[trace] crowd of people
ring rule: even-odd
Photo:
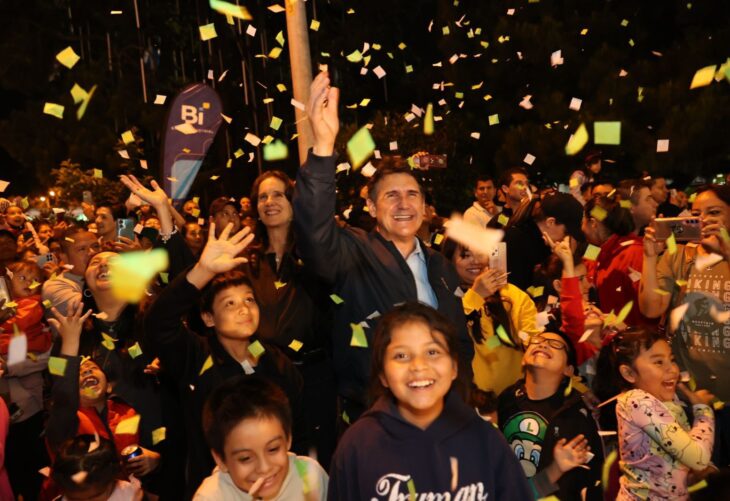
[[[474,184],[474,203],[463,212],[468,236],[450,234],[416,171],[398,157],[381,158],[358,199],[347,207],[336,207],[336,139],[339,129],[339,93],[324,71],[313,80],[307,111],[315,142],[294,180],[276,169],[259,175],[246,198],[216,198],[205,211],[193,197],[176,209],[156,181],[147,186],[130,174],[119,178],[130,194],[126,200],[90,201],[31,211],[21,196],[0,201],[0,500],[133,500],[409,500],[648,499],[686,499],[729,495],[730,389],[722,375],[730,368],[730,186],[720,184],[670,192],[663,177],[618,180],[603,176],[601,152],[591,152],[565,192],[534,184],[526,170],[515,166],[496,178],[480,172]],[[169,266],[149,283],[139,303],[118,293],[120,255],[137,253],[141,267],[152,249],[165,249]],[[483,236],[502,241],[485,253]]]

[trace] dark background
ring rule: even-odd
[[[730,168],[730,85],[726,79],[692,91],[688,88],[695,71],[707,65],[724,63],[730,55],[730,1],[545,0],[477,1],[413,0],[307,0],[308,17],[320,20],[319,32],[309,30],[313,64],[328,63],[342,91],[340,152],[356,129],[370,122],[378,148],[386,154],[389,141],[398,140],[399,154],[407,155],[419,150],[449,154],[449,168],[432,175],[436,204],[441,212],[464,208],[470,199],[471,181],[477,172],[497,173],[531,154],[538,158],[529,170],[538,183],[565,182],[570,172],[582,164],[582,156],[567,157],[563,150],[570,134],[584,121],[592,137],[594,120],[622,121],[621,146],[602,146],[607,174],[622,178],[645,171],[661,173],[684,184],[699,175],[709,178]],[[64,189],[81,181],[69,173],[99,168],[108,180],[125,171],[159,176],[160,145],[166,107],[152,104],[157,93],[166,95],[169,103],[177,91],[190,82],[205,81],[216,88],[233,123],[223,125],[190,194],[207,200],[222,193],[237,196],[247,193],[259,169],[281,168],[293,176],[298,164],[290,82],[287,39],[281,56],[275,60],[258,57],[277,45],[276,34],[285,29],[285,13],[273,14],[267,6],[285,1],[243,1],[253,16],[256,37],[244,34],[249,23],[236,20],[232,27],[203,0],[138,0],[140,29],[136,28],[133,1],[3,0],[0,9],[0,163],[1,179],[12,182],[5,195],[40,194],[55,186]],[[260,162],[261,152],[242,140],[249,129],[260,137],[270,134],[290,143],[290,159],[274,163]],[[406,123],[404,116],[414,104],[425,109],[430,102],[439,117],[434,136],[424,137],[420,117]],[[69,91],[75,82],[87,90],[99,86],[83,119],[78,121]],[[380,51],[370,47],[369,74],[361,76],[362,63],[352,64],[343,57],[366,43],[381,45]],[[82,58],[71,71],[55,61],[55,54],[70,45]],[[133,130],[137,140],[127,161],[119,156],[121,132]],[[219,37],[208,42],[200,42],[198,25],[215,22]],[[365,180],[357,173],[340,174],[342,195]],[[41,112],[46,101],[66,106],[62,121]],[[549,55],[561,49],[565,64],[552,69]],[[656,139],[670,139],[669,153],[656,153]],[[143,59],[148,102],[143,99],[139,57]],[[272,115],[285,120],[278,132],[268,128]],[[529,93],[535,108],[527,111],[517,105]],[[578,113],[567,108],[573,96],[584,101]],[[380,81],[371,70],[380,64],[388,74]],[[366,107],[347,108],[365,98],[372,99]],[[489,127],[488,116],[498,114],[500,124]],[[149,171],[141,170],[139,159],[148,161]],[[240,147],[246,153],[239,159],[232,155]],[[59,178],[57,168],[63,163],[67,171]],[[279,93],[277,83],[283,83],[289,90]],[[208,69],[214,70],[214,81],[207,80]],[[453,54],[466,56],[450,63]]]

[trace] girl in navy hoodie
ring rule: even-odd
[[[329,500],[444,499],[490,500],[495,499],[525,500],[533,498],[520,467],[503,438],[491,424],[482,420],[462,399],[452,387],[457,377],[457,339],[454,327],[440,313],[422,304],[407,303],[393,309],[381,319],[374,336],[371,374],[373,394],[377,399],[371,409],[348,429],[337,448],[331,467],[328,495]]]

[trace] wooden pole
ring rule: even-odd
[[[293,91],[294,98],[301,103],[306,104],[309,98],[309,88],[312,81],[312,70],[306,11],[304,0],[286,0],[287,39],[288,39]],[[295,107],[295,113],[298,137],[298,148],[300,164],[303,164],[306,159],[308,149],[313,146],[313,136],[310,124],[306,116],[306,112]]]

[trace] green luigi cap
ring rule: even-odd
[[[515,439],[536,441],[535,439],[540,441],[544,438],[547,428],[547,423],[541,415],[533,412],[522,412],[509,419],[503,433],[507,441],[510,442]]]

